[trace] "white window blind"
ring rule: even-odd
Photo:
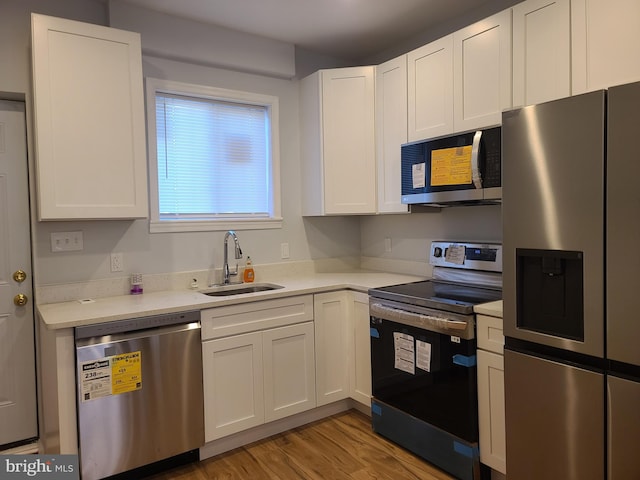
[[[192,97],[156,92],[156,110],[157,158],[159,219],[181,218],[252,217],[270,217],[272,209],[270,141],[271,136],[267,106]]]
[[[280,188],[279,143],[279,98],[274,96],[146,77],[146,91],[150,184],[150,232],[174,232],[282,228]]]

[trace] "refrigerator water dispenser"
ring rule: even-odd
[[[516,282],[517,324],[518,328],[574,340],[584,341],[583,288],[583,252],[574,251],[516,249]]]

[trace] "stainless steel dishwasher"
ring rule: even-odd
[[[77,396],[80,468],[83,480],[94,480],[122,473],[180,455],[197,456],[197,449],[204,444],[202,360],[200,312],[190,312],[123,320],[75,328],[77,375]]]

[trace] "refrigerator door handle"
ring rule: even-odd
[[[475,133],[472,145],[471,165],[472,167],[472,180],[474,185],[476,189],[482,189],[482,177],[480,169],[479,162],[480,144],[482,136],[482,131],[479,130]]]

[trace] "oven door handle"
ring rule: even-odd
[[[374,316],[378,316],[384,319],[385,317],[391,320],[429,330],[437,331],[450,330],[463,331],[467,329],[469,325],[467,321],[453,320],[436,316],[412,312],[383,305],[379,303],[370,303],[370,314]]]

